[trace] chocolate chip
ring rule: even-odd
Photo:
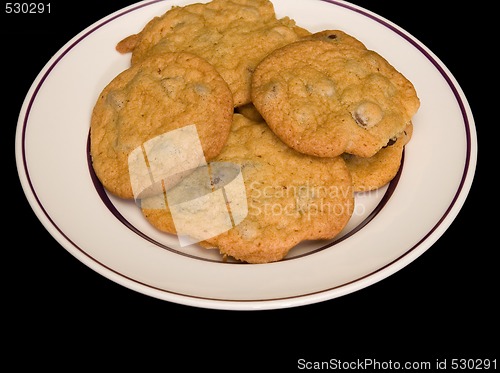
[[[366,118],[360,117],[362,116],[358,113],[354,113],[353,117],[357,124],[361,125],[359,126],[366,127],[367,125],[367,123],[365,121]]]
[[[394,145],[396,143],[397,139],[389,139],[388,143],[382,148],[384,148]]]
[[[371,128],[382,120],[383,114],[381,107],[377,104],[373,102],[367,101],[359,103],[359,104],[352,113],[353,118],[357,124],[364,128]]]

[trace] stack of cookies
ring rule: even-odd
[[[355,193],[378,189],[392,180],[399,170],[404,147],[412,136],[412,118],[419,108],[419,100],[412,84],[380,55],[366,48],[360,41],[340,30],[325,30],[314,34],[298,26],[288,17],[278,19],[269,0],[213,0],[208,3],[173,7],[149,22],[141,31],[117,43],[117,51],[132,54],[130,67],[118,75],[104,88],[95,105],[91,121],[91,154],[95,173],[107,191],[119,197],[136,201],[146,219],[155,227],[167,234],[185,235],[174,214],[172,195],[182,195],[185,200],[214,201],[201,194],[219,193],[229,225],[215,234],[207,234],[207,228],[193,239],[201,248],[217,249],[223,256],[250,263],[266,263],[282,260],[291,249],[304,240],[333,239],[346,225],[354,211]],[[214,163],[232,164],[238,168],[230,179],[241,178],[244,201],[238,201],[233,187],[210,171]],[[205,206],[194,213],[192,204],[180,204],[185,218],[209,209],[214,222],[217,209]],[[194,180],[199,180],[200,166],[210,179],[207,187],[191,191]],[[182,129],[193,128],[169,139],[168,143],[151,140]],[[143,167],[131,168],[131,154],[140,155]],[[138,176],[145,178],[147,187],[137,189]]]

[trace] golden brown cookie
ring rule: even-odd
[[[271,51],[298,39],[308,31],[297,27],[294,21],[288,18],[277,19],[272,4],[269,0],[214,0],[207,3],[199,3],[173,7],[162,15],[151,20],[139,33],[128,37],[118,43],[117,50],[123,53],[132,52],[132,65],[153,54],[168,51],[186,51],[199,55],[214,65],[229,85],[233,93],[235,107],[250,102],[250,87],[251,75],[256,65]]]
[[[400,168],[404,148],[411,138],[413,130],[413,124],[410,122],[405,129],[395,140],[391,141],[384,147],[371,157],[361,157],[345,153],[342,155],[350,172],[352,177],[354,190],[357,192],[363,192],[377,189],[389,183],[396,175]]]
[[[319,239],[332,239],[345,227],[353,212],[354,200],[351,176],[342,157],[322,158],[305,155],[295,151],[279,140],[264,122],[255,122],[239,114],[235,114],[231,133],[224,149],[214,162],[226,162],[241,167],[247,202],[247,215],[242,221],[226,232],[206,239],[201,243],[203,247],[217,248],[222,254],[250,263],[266,263],[283,259],[291,249],[301,241]],[[165,200],[162,209],[151,208],[152,204],[145,200],[142,206],[143,214],[152,225],[165,232],[176,233],[175,226]],[[179,186],[175,186],[168,194]]]
[[[337,31],[338,41],[324,41],[325,35],[321,35],[318,39],[304,40],[292,43],[274,51],[260,63],[253,74],[252,83],[252,102],[278,137],[291,147],[302,153],[323,157],[331,157],[346,153],[364,157],[371,157],[402,131],[419,108],[419,101],[414,86],[386,60],[375,52],[367,49],[342,33]],[[326,38],[333,32],[329,29]]]
[[[227,140],[232,122],[233,109],[232,94],[227,84],[213,66],[200,57],[190,53],[179,52],[159,54],[145,60],[127,69],[115,77],[101,92],[93,110],[90,127],[90,149],[93,167],[99,180],[108,191],[121,198],[130,199],[134,198],[128,165],[130,153],[151,139],[174,130],[194,125],[206,160],[210,160],[219,154]]]

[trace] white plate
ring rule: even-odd
[[[277,15],[291,17],[301,26],[313,31],[340,29],[355,36],[387,59],[414,84],[421,100],[421,107],[414,119],[414,134],[405,151],[404,162],[399,175],[390,185],[378,191],[356,196],[356,212],[339,239],[332,242],[309,242],[294,249],[286,260],[276,263],[256,265],[222,262],[217,254],[197,247],[180,248],[175,238],[155,231],[143,218],[136,205],[109,197],[94,179],[88,156],[88,138],[91,111],[98,95],[104,86],[129,64],[129,56],[115,52],[116,42],[141,29],[148,20],[163,13],[173,5],[185,5],[193,1],[145,1],[127,7],[100,20],[70,40],[44,67],[28,92],[20,114],[16,137],[16,159],[21,183],[32,208],[45,227],[62,246],[83,263],[104,276],[128,288],[163,300],[206,308],[249,310],[293,307],[332,299],[365,287],[381,280],[406,266],[430,247],[447,229],[460,210],[470,189],[476,165],[477,142],[473,117],[463,92],[450,72],[432,52],[401,28],[376,14],[346,2],[310,0],[273,0]]]

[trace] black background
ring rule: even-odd
[[[492,358],[498,331],[497,313],[498,283],[494,224],[497,205],[493,180],[485,189],[485,169],[493,173],[496,167],[482,164],[495,158],[483,156],[485,130],[494,138],[493,127],[498,126],[498,106],[486,102],[495,92],[485,93],[494,81],[493,46],[489,10],[473,4],[436,7],[437,1],[351,1],[384,17],[405,29],[423,43],[441,59],[458,81],[468,99],[474,115],[479,141],[479,153],[476,177],[469,196],[457,218],[440,239],[418,259],[389,278],[354,293],[321,303],[288,309],[264,311],[228,311],[197,308],[163,301],[133,291],[114,283],[82,264],[56,242],[34,215],[20,186],[15,163],[14,141],[17,119],[24,97],[39,72],[48,61],[69,39],[94,22],[135,1],[51,1],[51,15],[6,15],[2,4],[2,114],[4,133],[1,137],[8,170],[3,179],[5,206],[3,224],[3,290],[4,328],[12,331],[3,335],[12,350],[22,353],[27,358],[16,361],[22,365],[30,361],[38,366],[52,367],[70,361],[72,366],[106,361],[113,365],[156,362],[158,368],[168,371],[175,362],[182,368],[244,369],[295,370],[299,358],[314,360],[373,358],[396,361],[411,360],[435,362],[439,358]]]

